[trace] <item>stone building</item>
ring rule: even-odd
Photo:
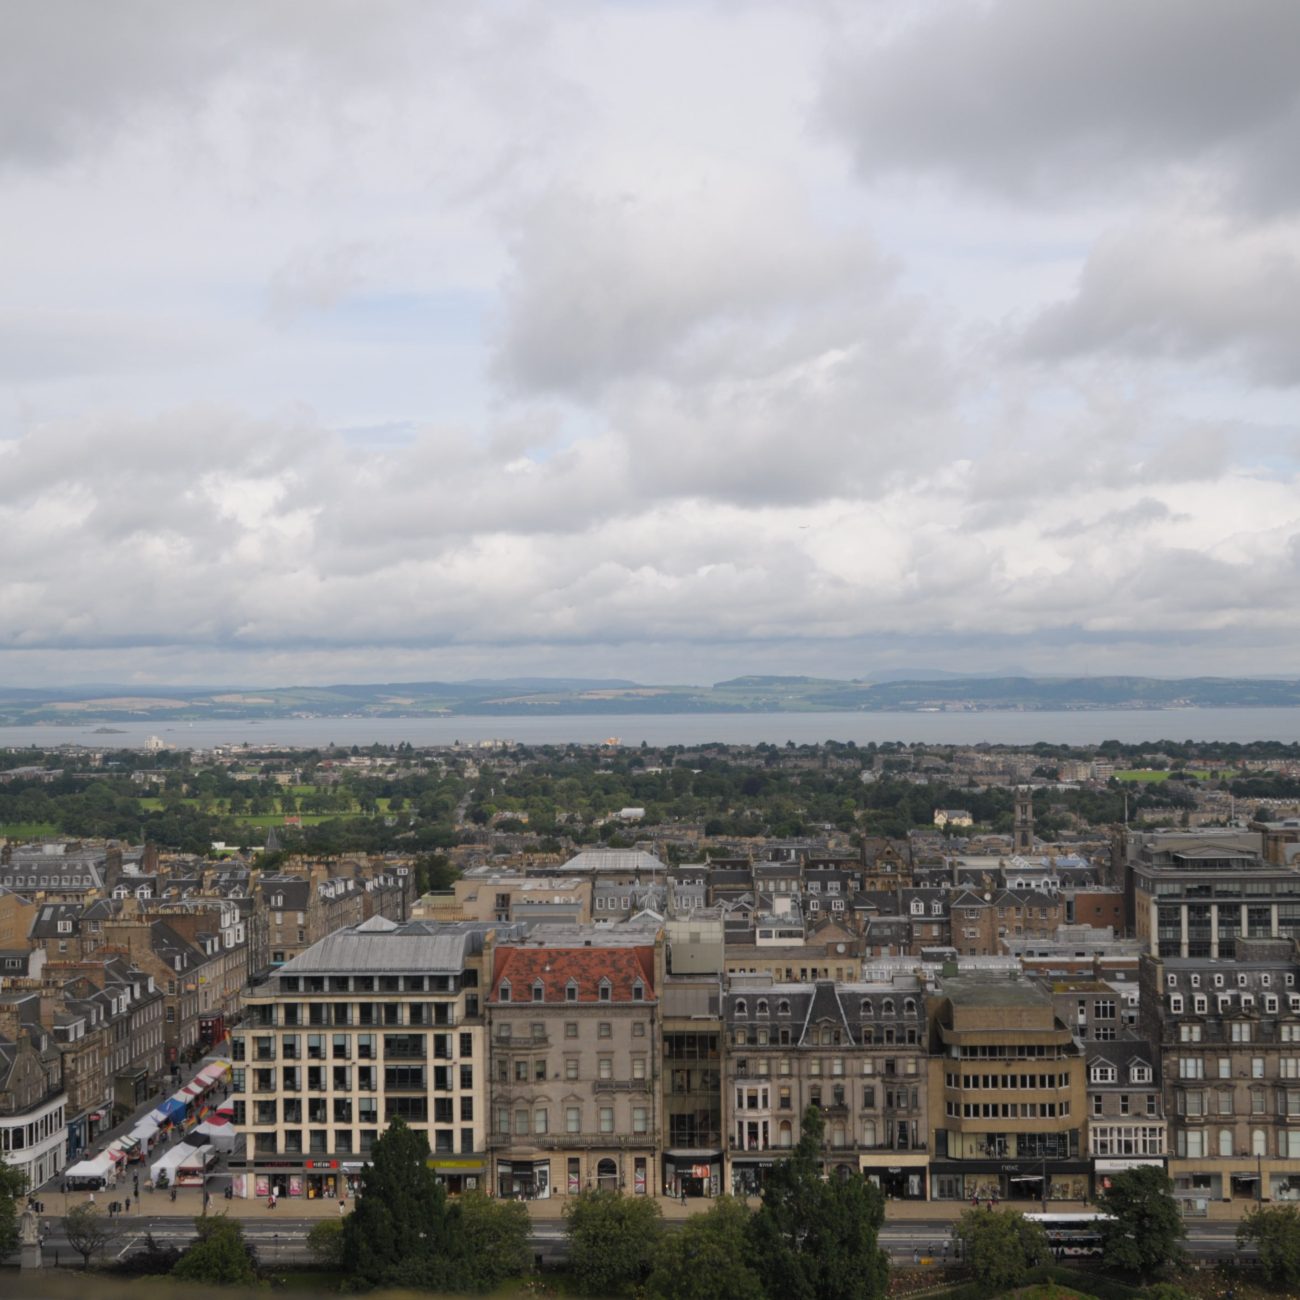
[[[663,932],[626,926],[606,930],[586,927],[548,931],[538,940],[495,947],[487,1006],[492,1052],[490,1153],[496,1194],[539,1198],[597,1188],[643,1194],[654,1191],[659,1176],[661,1144],[658,1008],[664,965]]]
[[[825,979],[812,983],[778,982],[767,976],[733,977],[723,1000],[724,1041],[723,1123],[726,1134],[728,1190],[740,1195],[758,1193],[775,1161],[799,1140],[801,1116],[809,1106],[817,1106],[826,1120],[826,1168],[836,1174],[863,1172],[893,1197],[926,1198],[927,1104],[925,993],[915,975],[891,973],[877,980],[839,983]]]

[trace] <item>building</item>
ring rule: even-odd
[[[66,1164],[66,1098],[61,1085],[60,1058],[41,1026],[25,1024],[16,1006],[0,1006],[0,1158],[23,1173],[28,1189],[35,1190],[59,1174]]]
[[[936,1199],[1081,1200],[1087,1195],[1091,1170],[1082,1135],[1086,1112],[1084,1056],[1068,1028],[1055,1013],[1050,993],[1038,983],[1017,976],[944,976],[937,996],[931,999],[929,1081],[933,1195]]]
[[[1203,830],[1195,832],[1129,832],[1124,841],[1128,887],[1132,900],[1134,932],[1152,956],[1195,958],[1232,958],[1238,938],[1300,937],[1300,872],[1263,861],[1259,834],[1227,830]]]
[[[541,1198],[596,1188],[643,1195],[654,1191],[659,1176],[661,1142],[657,1008],[663,981],[664,947],[662,932],[626,927],[542,930],[536,940],[500,944],[493,952],[487,1011],[492,1050],[490,1151],[493,1185],[498,1195]]]
[[[662,990],[662,1123],[663,1143],[662,1180],[666,1195],[713,1196],[724,1190],[721,984],[716,965],[711,973],[670,975]]]
[[[427,1135],[433,1169],[452,1192],[482,1187],[486,1169],[485,1115],[487,1056],[481,1000],[483,953],[493,928],[479,923],[398,922],[374,917],[325,938],[276,970],[249,993],[242,1028],[233,1036],[235,1123],[247,1139],[245,1167],[235,1168],[237,1195],[331,1196],[344,1192],[386,1125],[398,1116]]]
[[[1300,1200],[1300,962],[1290,940],[1238,939],[1234,959],[1143,956],[1140,973],[1142,1033],[1160,1054],[1164,1107],[1170,1126],[1170,1174],[1186,1213],[1203,1214],[1212,1201]]]
[[[803,1112],[816,1105],[826,1120],[825,1166],[829,1171],[864,1174],[891,1196],[925,1200],[927,1193],[927,1101],[925,991],[915,975],[891,971],[872,981],[795,983],[758,976],[732,979],[723,1000],[725,1052],[723,1097],[729,1191],[742,1196],[759,1193],[774,1162],[798,1142]]]

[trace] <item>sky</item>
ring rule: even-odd
[[[751,672],[858,677],[913,668],[1051,673],[1300,675],[1300,169],[1300,7],[1267,0],[840,2],[427,3],[417,0],[45,0],[0,11],[0,684],[292,684],[559,675],[702,683]]]

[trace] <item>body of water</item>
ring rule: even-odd
[[[1192,708],[1160,711],[1110,710],[1057,712],[704,714],[456,717],[442,718],[290,718],[259,721],[139,722],[112,723],[114,734],[96,734],[94,725],[0,726],[0,747],[46,747],[74,744],[104,748],[141,748],[152,735],[175,747],[206,749],[223,743],[309,748],[410,742],[415,747],[499,739],[531,744],[596,743],[615,736],[625,746],[726,742],[734,744],[896,741],[968,745],[980,743],[1027,745],[1037,742],[1086,745],[1112,739],[1128,743],[1160,741],[1247,742],[1257,740],[1300,742],[1300,709]]]

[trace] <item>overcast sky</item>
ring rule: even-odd
[[[1268,0],[1003,0],[993,3],[566,3],[452,5],[400,0],[43,0],[0,10],[0,684],[99,682],[264,684],[568,673],[697,683],[751,671],[855,676],[907,666],[1161,675],[1300,672],[1300,168],[1300,6]]]

